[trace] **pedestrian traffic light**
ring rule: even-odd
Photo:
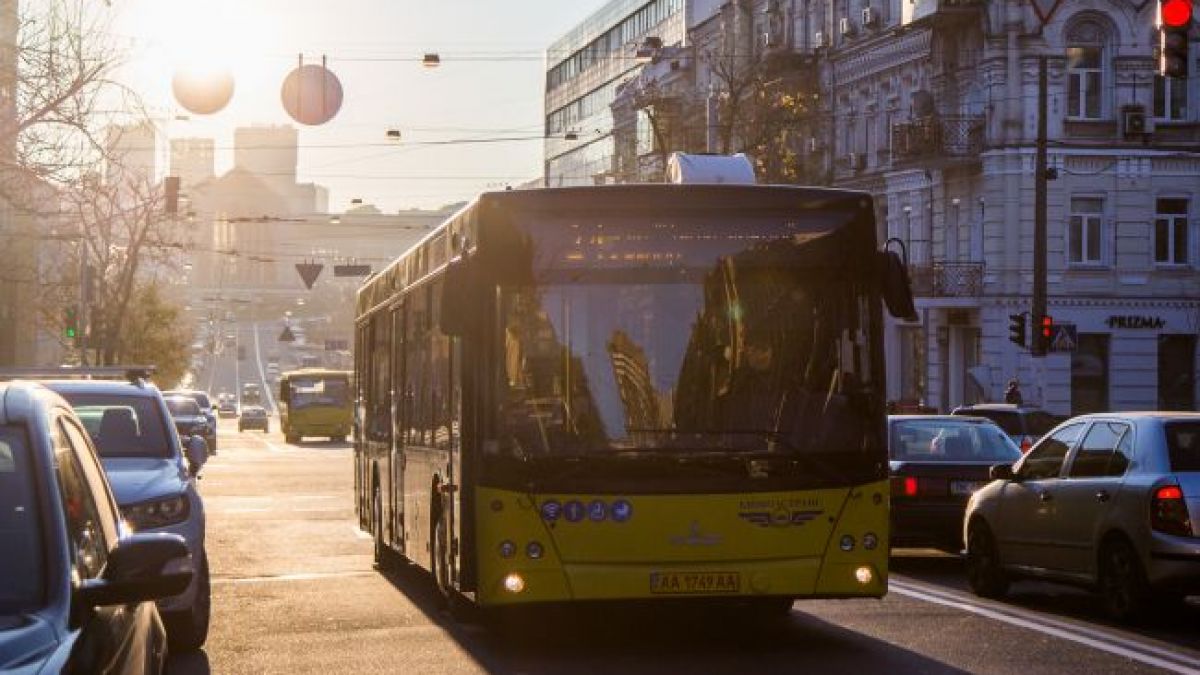
[[[64,325],[63,334],[66,339],[75,339],[78,333],[77,312],[74,307],[67,307],[64,312]]]
[[[1010,314],[1009,341],[1021,347],[1026,347],[1026,313]]]
[[[1193,19],[1193,0],[1160,0],[1159,5],[1160,51],[1160,74],[1167,77],[1184,79],[1188,77],[1189,35]]]

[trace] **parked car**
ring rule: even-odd
[[[216,424],[210,426],[208,417],[192,397],[181,395],[164,395],[164,400],[171,415],[178,434],[182,438],[197,435],[205,438],[209,455],[216,455],[215,442],[217,434]]]
[[[200,648],[207,639],[211,607],[209,570],[205,546],[205,519],[204,506],[197,488],[197,477],[207,458],[207,448],[203,438],[197,435],[181,440],[177,434],[170,432],[170,416],[160,391],[142,379],[134,377],[127,381],[89,380],[50,380],[44,383],[71,404],[95,443],[125,521],[137,532],[172,533],[183,537],[190,551],[195,571],[193,581],[184,592],[159,601],[158,606],[167,629],[169,645],[173,651],[192,651]]]
[[[981,403],[955,408],[950,414],[955,415],[962,415],[988,418],[1002,428],[1020,448],[1023,453],[1028,451],[1040,438],[1062,420],[1058,417],[1040,409],[1013,404],[997,403]]]
[[[62,398],[42,386],[27,382],[0,383],[0,547],[5,552],[0,557],[0,672],[39,673],[79,672],[164,673],[168,640],[154,600],[182,593],[193,580],[189,550],[182,537],[171,534],[132,534],[125,527],[96,452],[81,422]]]
[[[217,413],[220,418],[236,418],[238,415],[238,411],[236,403],[231,399],[223,401],[219,404]]]
[[[1145,615],[1155,601],[1180,601],[1185,595],[1200,593],[1200,413],[1116,413],[1089,415],[1071,419],[1054,429],[1014,466],[1002,463],[990,471],[996,480],[975,494],[968,506],[965,521],[969,579],[974,592],[986,596],[1003,596],[1011,580],[1024,577],[1053,580],[1098,589],[1110,614],[1125,620]]]
[[[217,455],[217,421],[216,406],[207,392],[196,390],[174,390],[163,392],[164,396],[175,395],[184,395],[192,397],[204,412],[208,420],[210,427],[213,432],[211,438],[206,438],[209,444],[210,454]]]
[[[945,415],[893,415],[888,418],[889,460],[892,488],[891,512],[892,516],[891,541],[894,546],[930,546],[957,553],[963,549],[962,528],[963,517],[969,497],[989,482],[989,470],[994,464],[1017,461],[1022,453],[1003,430],[988,419]]]
[[[246,406],[242,409],[238,424],[238,428],[239,432],[249,429],[259,429],[265,433],[269,433],[269,419],[267,411],[262,406]]]

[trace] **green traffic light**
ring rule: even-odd
[[[65,329],[65,336],[72,339],[76,337],[76,331],[74,327],[69,327]]]

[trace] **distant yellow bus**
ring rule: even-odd
[[[356,506],[362,528],[373,533],[378,564],[396,553],[429,570],[451,607],[465,601],[489,608],[520,604],[676,598],[728,601],[733,608],[785,612],[796,598],[879,597],[887,592],[889,521],[882,308],[907,317],[915,314],[902,261],[878,248],[872,198],[858,192],[775,186],[630,185],[486,193],[361,287],[357,296],[355,466]]]
[[[352,373],[343,371],[308,368],[282,373],[279,384],[279,407],[282,431],[288,443],[297,443],[307,437],[327,437],[335,441],[343,441],[350,435],[353,425],[353,408],[351,393]]]

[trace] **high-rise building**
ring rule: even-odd
[[[157,143],[157,130],[150,121],[136,124],[111,126],[107,129],[106,148],[109,156],[106,174],[107,179],[113,181],[136,181],[151,184],[157,179],[158,164]]]
[[[179,177],[184,190],[215,177],[214,152],[214,141],[210,138],[181,138],[171,140],[170,175]]]
[[[285,186],[289,189],[296,184],[298,156],[298,131],[290,125],[255,125],[234,129],[234,162],[235,168],[254,175],[274,187]]]
[[[548,51],[545,97],[545,173],[547,186],[588,185],[609,180],[614,174],[615,147],[611,106],[620,82],[636,72],[639,65],[638,51],[649,45],[679,45],[687,39],[683,0],[612,0],[552,45]]]

